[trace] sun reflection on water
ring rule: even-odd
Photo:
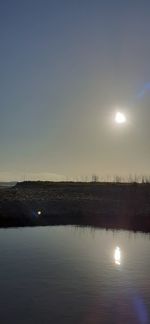
[[[115,264],[117,265],[121,265],[121,249],[117,246],[115,249],[114,256]]]

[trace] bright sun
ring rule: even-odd
[[[122,124],[126,122],[126,117],[123,113],[119,112],[117,112],[115,116],[115,122],[118,124]]]

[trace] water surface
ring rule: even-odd
[[[150,277],[149,273],[150,269],[150,236],[140,233],[135,233],[124,231],[108,231],[104,230],[66,226],[58,226],[54,227],[44,227],[13,229],[0,229],[0,323],[12,323],[16,324],[29,323],[45,324],[50,323],[85,323],[150,323]]]

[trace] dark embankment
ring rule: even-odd
[[[0,189],[0,227],[32,226],[39,225],[54,225],[58,224],[62,225],[67,224],[82,225],[86,225],[98,227],[113,228],[119,228],[137,231],[141,231],[150,232],[150,184],[126,184],[104,183],[74,183],[64,182],[60,183],[48,182],[22,182],[11,188],[6,188]],[[38,211],[42,211],[40,215],[38,215]]]

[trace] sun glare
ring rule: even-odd
[[[116,265],[120,265],[121,263],[121,251],[119,247],[117,246],[114,253],[114,257],[115,263]]]
[[[119,112],[117,112],[115,116],[115,122],[118,124],[122,124],[126,122],[126,117],[123,113]]]

